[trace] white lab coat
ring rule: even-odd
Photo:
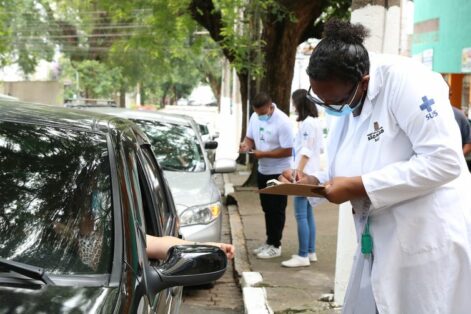
[[[373,262],[361,254],[359,245],[355,258],[343,311],[343,313],[375,314],[374,303],[379,313],[417,314],[424,313],[471,313],[471,179],[462,153],[459,130],[448,99],[448,87],[439,74],[431,72],[411,59],[396,56],[372,55],[367,96],[360,116],[356,117],[362,124],[356,137],[357,144],[351,153],[352,161],[361,160],[361,175],[369,199],[352,200],[358,239],[364,227],[366,218],[370,216],[370,232],[373,238]],[[327,149],[329,160],[328,172],[317,174],[322,182],[343,173],[334,173],[336,152],[349,128],[344,128],[347,117],[336,118],[330,134]],[[371,285],[374,299],[370,300],[365,282]]]

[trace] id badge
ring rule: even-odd
[[[361,239],[361,250],[362,254],[370,254],[372,253],[373,243],[372,236],[368,233],[366,234],[362,234]]]

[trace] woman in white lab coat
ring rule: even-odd
[[[318,113],[316,105],[306,98],[307,90],[303,89],[298,89],[292,93],[292,100],[297,116],[297,120],[299,124],[298,130],[294,140],[292,169],[294,170],[293,179],[300,178],[305,174],[311,175],[320,170],[320,155],[323,145],[322,129],[318,117]],[[294,209],[297,226],[297,230],[299,246],[297,254],[292,255],[290,259],[282,262],[282,266],[287,267],[298,267],[309,266],[311,262],[317,261],[316,248],[316,228],[313,209],[308,198],[301,196],[294,196]]]
[[[326,24],[324,37],[313,51],[307,71],[311,86],[308,97],[336,117],[330,130],[327,151],[329,162],[328,171],[304,178],[304,182],[325,184],[327,199],[335,203],[351,201],[359,245],[355,258],[343,309],[344,313],[372,314],[377,313],[471,313],[471,180],[461,149],[460,136],[448,97],[448,88],[441,76],[410,59],[397,56],[369,55],[362,43],[368,32],[363,26],[346,22],[332,21]]]

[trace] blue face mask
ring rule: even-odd
[[[260,121],[264,121],[265,122],[269,120],[271,116],[271,115],[266,114],[264,115],[258,115],[258,118]]]
[[[346,105],[342,107],[341,111],[335,111],[328,107],[323,107],[325,108],[325,112],[330,115],[339,117],[342,116],[346,116],[352,113],[358,106],[358,105],[353,108],[352,108],[348,105]]]
[[[272,105],[270,111],[269,111],[270,113],[265,114],[261,115],[258,115],[258,119],[261,121],[265,122],[269,120],[271,117],[273,113],[274,112],[271,112],[270,112],[273,106]]]
[[[351,104],[351,103],[355,97],[358,89],[358,84],[357,87],[350,103],[342,105],[332,105],[332,106],[342,108],[339,110],[334,110],[329,106],[323,105],[325,106],[323,106],[327,114],[334,116],[340,117],[342,116],[346,116],[350,114],[354,111],[360,106],[362,102],[360,100],[352,109]]]

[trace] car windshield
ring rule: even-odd
[[[48,272],[61,275],[109,273],[111,264],[112,220],[111,183],[107,141],[104,135],[61,128],[0,121],[0,257],[44,268]]]
[[[153,151],[156,156],[159,163],[164,170],[173,171],[199,172],[205,170],[205,163],[202,151],[198,141],[197,135],[191,126],[180,125],[176,124],[158,121],[140,120],[134,120],[134,122],[139,125],[149,138],[151,142]]]

